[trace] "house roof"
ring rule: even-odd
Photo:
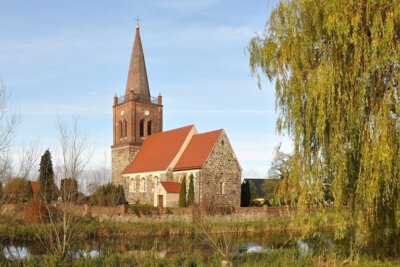
[[[148,136],[134,159],[124,170],[123,174],[166,170],[177,155],[185,141],[194,127],[193,125],[192,125]]]
[[[30,181],[33,194],[34,193],[38,193],[40,188],[40,185],[38,181]]]
[[[180,192],[181,184],[176,182],[161,182],[162,187],[163,186],[167,193],[178,193]]]
[[[194,135],[174,168],[174,171],[194,169],[197,169],[202,167],[209,156],[214,146],[221,134],[223,129],[213,131]]]

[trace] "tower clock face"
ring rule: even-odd
[[[120,114],[121,114],[122,117],[124,114],[124,110],[122,110]]]
[[[149,110],[145,109],[147,110],[144,110],[144,115],[148,116],[150,114]]]

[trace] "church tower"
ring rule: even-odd
[[[113,113],[113,145],[111,146],[112,152],[112,183],[116,185],[122,184],[125,188],[127,185],[127,181],[123,181],[121,174],[123,170],[133,159],[135,155],[140,148],[147,136],[157,133],[162,132],[162,121],[163,113],[162,98],[160,94],[158,97],[151,97],[148,81],[143,50],[140,35],[140,28],[137,24],[135,38],[132,51],[126,86],[125,95],[118,97],[114,96]]]

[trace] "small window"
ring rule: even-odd
[[[124,137],[127,137],[127,132],[128,128],[127,121],[125,118],[124,123]]]
[[[121,121],[119,121],[119,137],[122,138],[123,136],[123,125]]]
[[[143,177],[142,176],[140,183],[140,191],[143,192],[147,192],[147,178]]]
[[[134,193],[136,192],[136,180],[133,178],[130,179],[129,188],[129,192]]]
[[[144,137],[144,119],[143,119],[141,120],[140,121],[140,137]]]
[[[152,133],[152,121],[148,121],[147,126],[147,135],[151,135]]]
[[[223,179],[220,183],[220,187],[219,190],[221,194],[225,194],[226,193],[225,190],[226,192],[225,186],[225,182]]]

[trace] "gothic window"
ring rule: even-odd
[[[133,178],[131,178],[129,184],[129,192],[131,193],[135,193],[136,191],[136,180]]]
[[[226,190],[225,185],[226,187],[225,182],[225,180],[222,180],[220,183],[220,185],[219,190],[221,194],[225,194],[226,192],[225,193]]]
[[[127,132],[128,126],[127,125],[127,121],[125,118],[124,123],[124,137],[127,137]]]
[[[152,133],[152,121],[148,121],[147,126],[147,135],[151,135]]]
[[[121,121],[119,121],[119,135],[121,139],[123,136],[123,125]]]
[[[158,176],[154,176],[156,177],[153,177],[153,186],[152,191],[154,192],[156,188],[160,183],[160,178]]]
[[[141,120],[140,121],[140,137],[144,137],[144,119],[143,119]]]
[[[142,177],[140,181],[140,191],[143,192],[147,192],[147,178],[143,177]]]

